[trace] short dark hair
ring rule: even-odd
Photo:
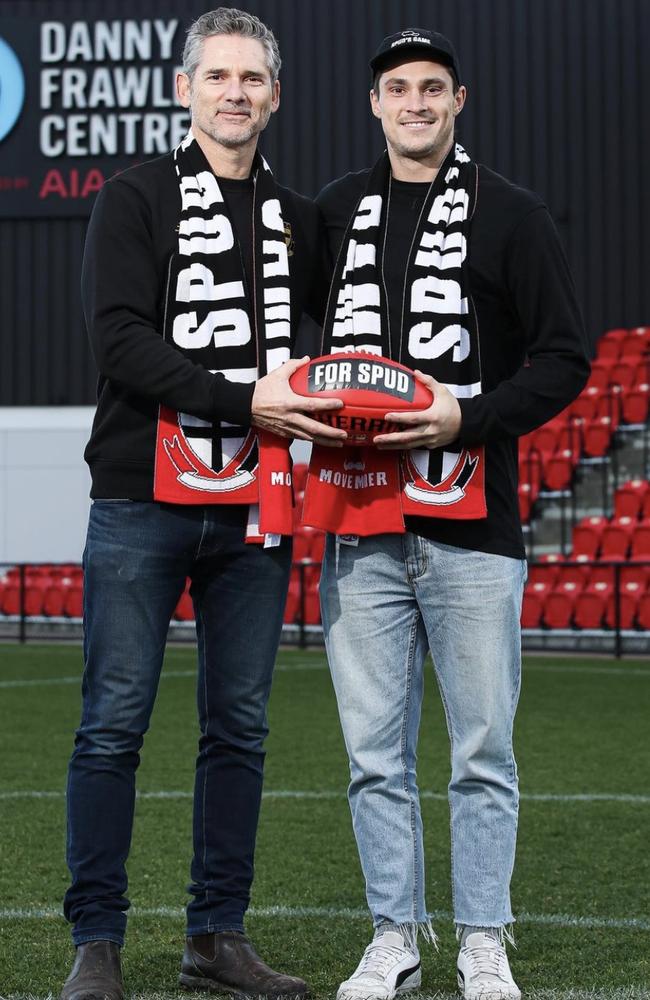
[[[379,92],[379,85],[381,76],[389,70],[381,69],[374,76],[372,88],[373,92],[377,95]],[[459,83],[450,67],[445,66],[452,80],[452,91],[454,95],[458,92],[460,84]]]

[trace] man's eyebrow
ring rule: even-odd
[[[246,69],[242,72],[244,76],[255,76],[264,77],[266,71],[259,69]],[[214,74],[228,74],[229,70],[218,67],[210,68],[205,70],[203,75],[206,76]]]
[[[419,85],[423,85],[440,84],[447,85],[447,81],[445,79],[438,77],[433,77],[429,78],[426,78],[418,82]],[[410,82],[404,78],[390,77],[385,81],[385,85],[393,84],[406,85]]]

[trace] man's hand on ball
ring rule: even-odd
[[[428,409],[410,412],[391,412],[386,414],[386,419],[400,426],[402,430],[380,435],[375,438],[375,444],[379,449],[396,450],[440,447],[449,444],[457,438],[461,425],[461,411],[457,400],[446,387],[432,378],[416,369],[415,374],[418,380],[430,389],[433,395],[433,403]]]
[[[318,399],[295,394],[289,384],[289,377],[310,359],[306,357],[300,359],[292,359],[259,380],[256,384],[252,401],[251,422],[253,426],[264,429],[282,437],[299,439],[340,448],[348,437],[345,431],[316,421],[311,415],[340,409],[344,404],[341,400],[330,398]]]

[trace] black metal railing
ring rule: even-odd
[[[625,651],[624,644],[626,625],[623,621],[621,598],[625,587],[624,576],[632,567],[645,569],[648,573],[644,592],[646,596],[650,588],[650,559],[638,559],[628,562],[609,560],[567,560],[562,558],[557,563],[537,560],[529,562],[529,575],[538,577],[551,576],[555,568],[560,577],[569,569],[578,568],[587,577],[592,570],[610,569],[612,578],[613,622],[611,626],[598,629],[603,635],[614,635],[614,656],[621,657]],[[46,564],[21,563],[17,564],[0,564],[0,623],[10,621],[18,626],[10,635],[21,643],[27,642],[30,636],[28,625],[36,619],[47,625],[48,615],[33,615],[27,607],[27,592],[30,585],[30,569],[43,577],[49,569],[55,570],[63,566],[70,568],[72,564]],[[313,623],[307,623],[306,604],[309,589],[307,575],[309,570],[313,590],[313,568],[321,566],[320,562],[308,558],[294,563],[292,569],[298,572],[299,588],[298,611],[292,621],[283,623],[295,629],[295,642],[301,649],[308,645],[308,638],[314,639]],[[18,589],[18,605],[13,612],[7,612],[5,599],[7,575],[2,570],[9,571],[10,584],[15,589],[11,599],[15,599],[16,580]],[[650,631],[637,624],[634,630],[635,635],[648,636],[648,652],[650,652]],[[582,630],[572,620],[568,628],[578,637]],[[78,615],[67,618],[71,624],[80,625],[81,619]],[[542,621],[541,628],[551,635],[555,630]],[[56,621],[52,621],[52,637],[56,637]],[[592,586],[588,583],[582,590],[588,590]]]

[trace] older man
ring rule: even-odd
[[[222,7],[200,17],[189,29],[177,85],[181,104],[191,109],[192,131],[172,154],[129,170],[105,184],[92,215],[84,260],[82,301],[100,375],[97,413],[86,455],[92,474],[92,504],[85,555],[85,662],[82,716],[69,769],[67,858],[72,878],[64,903],[78,952],[62,1000],[123,1000],[120,954],[128,910],[126,864],[131,836],[139,753],[154,703],[170,618],[189,577],[199,642],[198,708],[201,732],[195,782],[192,868],[186,944],[180,980],[183,987],[273,998],[306,993],[304,981],[272,971],[257,955],[244,934],[262,783],[267,702],[281,628],[290,565],[291,499],[287,437],[334,443],[345,434],[320,425],[308,415],[333,404],[294,396],[287,379],[301,362],[288,360],[303,308],[320,318],[318,211],[313,204],[278,185],[257,151],[258,137],[279,105],[279,50],[272,32],[253,15]]]

